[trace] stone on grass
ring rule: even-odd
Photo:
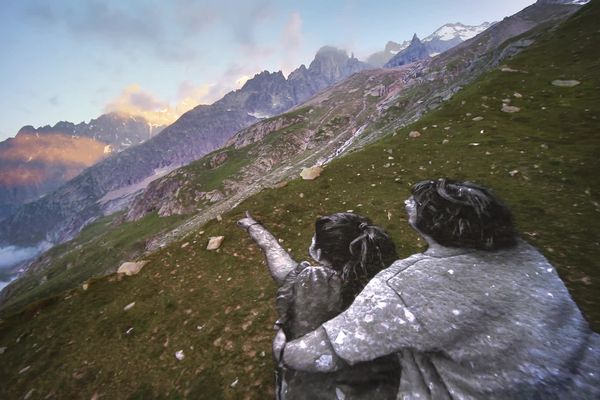
[[[133,302],[128,304],[122,309],[125,311],[127,311],[131,309],[135,306],[135,302]]]
[[[578,85],[582,82],[580,82],[576,80],[554,80],[553,82],[552,80],[552,85],[559,87],[573,87]]]
[[[7,349],[7,347],[0,347],[0,355],[5,353],[5,352]]]
[[[89,288],[89,283],[85,283],[82,285],[82,289],[85,291],[87,291]]]
[[[301,177],[305,180],[313,180],[320,176],[323,170],[322,167],[318,166],[315,166],[307,168],[303,168],[300,174]]]
[[[421,133],[418,131],[411,131],[408,136],[411,138],[417,138],[421,136]]]
[[[517,176],[515,175],[519,174],[519,171],[517,170],[513,170],[509,172],[509,175],[512,177]]]
[[[478,117],[475,117],[471,120],[476,121],[481,121],[485,118],[481,116],[476,116]]]
[[[516,92],[512,95],[516,98],[522,98],[523,96],[523,95],[517,92]]]
[[[217,236],[215,237],[209,237],[209,241],[206,249],[209,250],[215,250],[219,249],[224,239],[224,236]]]
[[[145,260],[141,260],[143,261],[131,262],[126,262],[121,265],[118,269],[117,273],[122,274],[126,274],[124,275],[130,276],[138,274],[141,270],[149,261]]]
[[[442,144],[446,144],[450,142],[448,139],[444,139],[442,142]]]
[[[175,353],[175,355],[176,359],[180,361],[182,361],[185,357],[183,350],[180,350]]]
[[[501,111],[507,113],[515,113],[520,111],[520,108],[515,106],[511,106],[506,104],[503,104]]]

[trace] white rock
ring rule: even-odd
[[[183,350],[180,350],[175,353],[175,355],[176,359],[180,361],[184,359],[185,357]]]
[[[126,274],[124,275],[130,276],[138,274],[141,270],[149,261],[145,260],[141,260],[143,261],[131,262],[126,262],[124,263],[118,268],[117,273],[122,274]]]
[[[85,292],[86,291],[89,289],[89,285],[88,283],[84,283],[82,286],[82,288]]]
[[[239,382],[239,378],[236,377],[236,378],[230,385],[231,388],[235,388]]]
[[[515,175],[519,174],[519,171],[517,170],[513,170],[509,172],[509,175],[512,177],[517,176]]]
[[[313,180],[320,176],[323,170],[323,168],[319,166],[315,166],[307,168],[303,168],[300,174],[301,177],[305,180]]]
[[[217,236],[215,237],[209,237],[209,241],[206,249],[209,250],[214,250],[219,249],[224,239],[224,236]]]
[[[131,309],[135,306],[135,302],[133,302],[128,304],[122,309],[125,311],[127,311]]]
[[[520,108],[515,106],[511,106],[506,104],[503,104],[501,111],[507,113],[515,113],[520,111]]]
[[[0,355],[5,353],[5,352],[7,349],[7,347],[0,347]]]
[[[475,117],[471,120],[476,121],[481,121],[485,118],[481,116],[476,116],[478,117]]]
[[[408,136],[411,138],[417,138],[421,136],[421,133],[418,131],[411,131]]]
[[[554,80],[553,82],[552,80],[552,85],[559,87],[573,87],[578,85],[582,82],[580,82],[576,80]]]
[[[516,92],[512,95],[516,98],[522,98],[523,96],[523,95],[517,92]]]
[[[27,366],[25,367],[18,372],[18,374],[22,374],[28,371],[31,367],[32,366]]]
[[[450,142],[448,139],[444,139],[442,142],[442,144],[446,144]]]

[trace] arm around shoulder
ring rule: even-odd
[[[284,352],[284,361],[292,368],[309,371],[314,370],[322,371],[323,361],[331,360],[332,364],[328,371],[334,371],[346,363],[352,365],[361,362],[370,361],[380,357],[394,353],[408,347],[427,348],[430,340],[427,334],[413,313],[406,307],[400,295],[387,284],[388,274],[379,274],[365,288],[346,311],[324,324],[318,329],[297,340],[288,343]],[[321,365],[316,364],[321,360]]]

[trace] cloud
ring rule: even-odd
[[[123,89],[119,96],[108,104],[105,108],[105,112],[116,112],[126,114],[143,116],[150,123],[158,125],[164,125],[172,123],[179,115],[172,109],[168,103],[160,100],[150,93],[141,89],[138,84],[132,84]]]
[[[62,27],[77,39],[84,38],[98,41],[113,47],[131,52],[149,49],[162,59],[174,61],[187,61],[196,57],[196,53],[191,49],[184,46],[181,40],[166,29],[167,17],[160,14],[157,8],[143,2],[135,3],[135,7],[130,7],[93,0],[68,4],[55,2],[50,6],[44,2],[34,1],[26,10],[25,15],[37,22],[41,22],[43,26],[53,25]]]
[[[142,116],[149,122],[156,125],[170,125],[184,113],[200,104],[210,104],[219,99],[227,92],[240,86],[234,81],[225,75],[218,82],[196,85],[189,81],[184,81],[179,85],[175,102],[171,103],[161,99],[136,84],[132,84],[124,88],[119,95],[105,106],[105,112],[114,112],[131,115]]]
[[[48,245],[44,244],[36,247],[18,247],[14,246],[0,247],[0,268],[7,268],[15,265],[19,263],[30,259],[34,257],[44,250],[47,249]]]
[[[285,26],[282,37],[282,43],[284,54],[282,65],[282,69],[286,75],[298,66],[298,61],[302,47],[303,40],[302,31],[302,20],[301,15],[297,12],[293,12],[290,16],[288,21]]]
[[[267,0],[257,2],[253,2],[249,8],[233,14],[237,16],[233,21],[233,28],[235,37],[238,43],[246,47],[256,47],[256,41],[255,32],[257,27],[260,23],[269,19],[273,16],[272,7],[272,2]]]

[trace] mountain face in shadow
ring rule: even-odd
[[[146,142],[111,156],[90,168],[53,192],[38,200],[24,205],[7,218],[0,228],[0,244],[30,245],[44,240],[54,243],[62,242],[71,238],[84,226],[98,217],[124,208],[145,187],[153,180],[176,168],[199,158],[224,144],[233,134],[263,118],[279,114],[307,99],[321,90],[354,73],[365,69],[369,66],[333,47],[323,47],[317,53],[308,68],[303,65],[291,73],[287,79],[279,72],[260,72],[240,89],[229,93],[212,105],[200,105],[184,114],[174,123]]]
[[[20,129],[16,136],[0,143],[0,220],[5,218],[21,205],[37,199],[45,194],[54,190],[80,173],[86,168],[107,157],[112,153],[121,151],[146,141],[161,130],[160,126],[151,125],[144,118],[113,113],[109,113],[92,120],[88,123],[82,122],[78,124],[62,121],[52,126],[47,125],[37,128],[28,125]]]

